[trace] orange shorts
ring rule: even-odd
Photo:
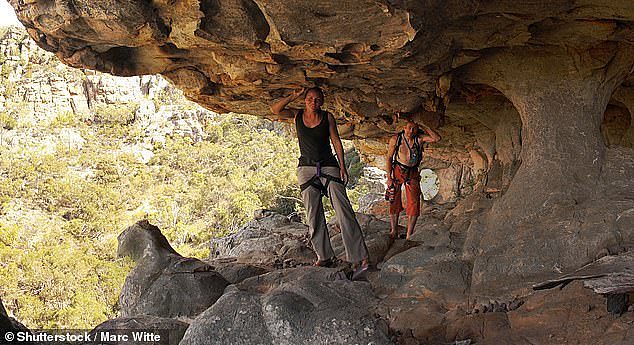
[[[420,213],[420,201],[421,197],[420,178],[421,180],[420,173],[417,168],[411,169],[409,171],[409,177],[407,170],[398,165],[395,165],[394,170],[394,177],[393,182],[396,188],[394,201],[390,203],[389,210],[389,214],[399,214],[405,209],[407,216],[418,216]],[[403,209],[401,187],[404,183],[405,187],[406,199],[406,205]]]

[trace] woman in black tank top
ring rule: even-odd
[[[298,138],[300,150],[299,162],[298,166],[315,166],[317,162],[322,166],[329,166],[338,167],[339,165],[331,150],[329,124],[327,113],[321,112],[321,120],[317,126],[312,128],[306,126],[303,117],[304,110],[299,110],[295,120],[296,130]]]
[[[346,250],[347,259],[354,264],[356,268],[353,274],[353,280],[362,278],[368,267],[368,252],[361,229],[354,213],[345,188],[348,178],[343,155],[343,149],[334,118],[328,112],[320,110],[323,103],[323,94],[318,87],[307,90],[304,100],[305,110],[284,109],[288,104],[302,95],[304,90],[299,90],[271,105],[271,111],[281,119],[294,120],[301,154],[298,167],[298,179],[304,204],[311,242],[317,256],[316,266],[332,266],[335,253],[331,245],[323,208],[322,195],[328,196],[335,211]],[[331,141],[339,160],[332,154]]]

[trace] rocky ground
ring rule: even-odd
[[[375,264],[366,281],[349,281],[349,264],[342,260],[336,268],[318,268],[311,265],[315,258],[310,248],[306,226],[274,212],[262,211],[236,235],[211,241],[211,256],[206,262],[181,256],[173,250],[159,229],[144,221],[127,228],[119,237],[119,255],[131,256],[138,264],[127,278],[120,297],[121,317],[106,322],[95,329],[123,329],[131,326],[171,330],[170,344],[477,344],[630,344],[634,331],[634,317],[627,293],[632,287],[631,255],[627,253],[605,257],[571,275],[554,275],[539,288],[545,289],[564,283],[562,288],[536,291],[529,285],[510,298],[497,291],[489,291],[490,299],[471,291],[473,262],[463,249],[468,242],[465,224],[487,210],[490,203],[465,200],[457,205],[426,205],[411,241],[399,240],[390,243],[386,219],[357,213]],[[344,261],[340,237],[333,220],[330,224],[333,246]],[[614,293],[620,293],[620,309],[615,309]],[[610,291],[606,286],[618,286]]]

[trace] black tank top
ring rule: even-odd
[[[322,118],[319,124],[313,128],[306,127],[303,120],[303,110],[300,110],[296,117],[295,122],[301,156],[299,158],[299,162],[298,166],[314,166],[318,163],[322,166],[330,166],[339,167],[338,163],[332,152],[329,139],[330,138],[328,114],[322,111]]]

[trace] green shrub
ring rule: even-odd
[[[118,293],[131,266],[130,262],[116,259],[116,237],[125,227],[142,218],[146,218],[159,227],[173,246],[184,255],[205,258],[208,254],[208,240],[234,232],[250,220],[256,208],[275,208],[288,214],[301,209],[295,171],[298,148],[294,138],[277,134],[262,120],[248,116],[216,116],[210,140],[193,143],[191,139],[177,136],[167,139],[165,145],[153,147],[154,156],[148,164],[139,163],[133,155],[120,153],[119,146],[137,141],[140,136],[137,126],[114,122],[84,126],[70,112],[56,116],[53,126],[77,126],[86,142],[82,150],[62,150],[53,155],[22,148],[13,153],[0,146],[0,212],[9,212],[14,200],[47,215],[46,219],[26,217],[18,222],[0,225],[0,293],[7,308],[29,327],[91,328],[103,321],[116,316]]]
[[[77,116],[74,112],[70,111],[66,111],[68,112],[58,113],[56,116],[50,123],[50,127],[70,127],[78,125],[79,121]]]
[[[133,123],[135,119],[135,113],[138,107],[138,104],[131,103],[109,104],[100,104],[95,105],[94,121],[98,123],[115,124],[120,124],[127,125]]]

